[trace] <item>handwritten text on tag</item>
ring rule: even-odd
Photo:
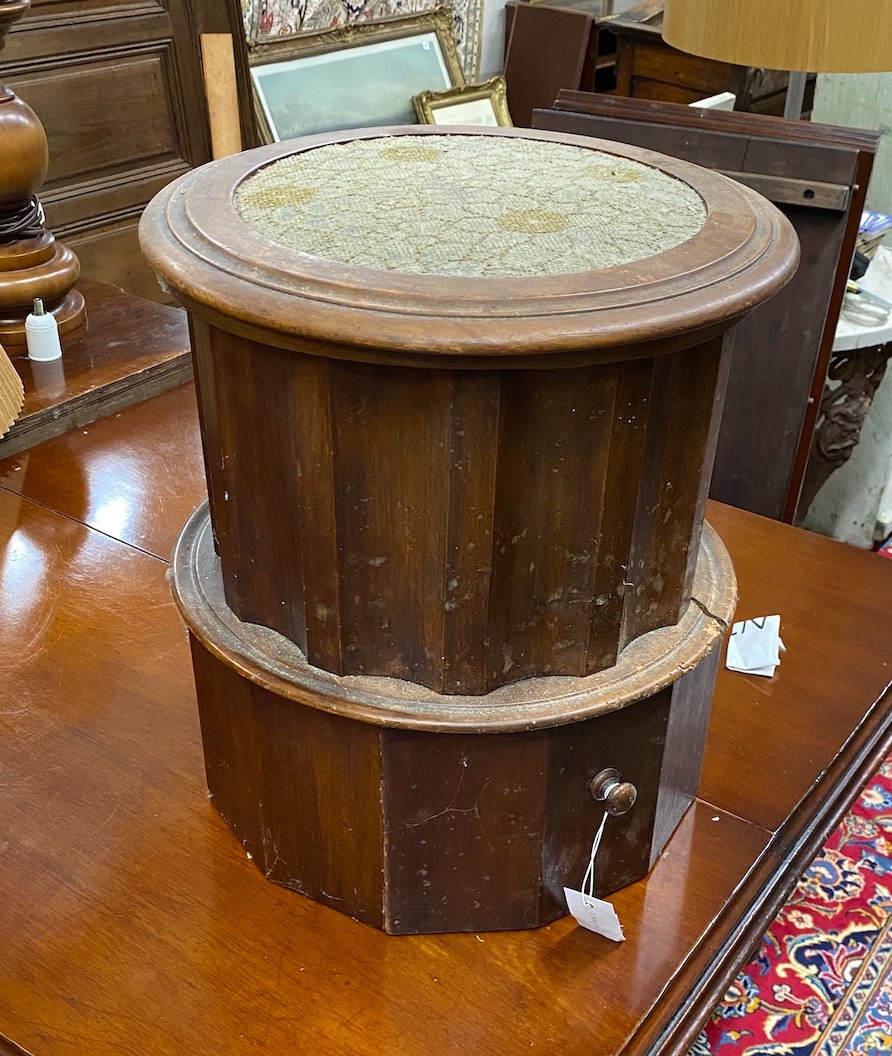
[[[614,907],[608,902],[572,889],[564,888],[564,892],[570,912],[580,926],[618,942],[624,941],[625,937]]]

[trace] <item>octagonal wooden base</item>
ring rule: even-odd
[[[339,675],[310,666],[300,649],[279,633],[240,621],[227,606],[205,506],[186,525],[174,561],[174,593],[190,629],[209,788],[215,805],[266,877],[393,934],[537,927],[567,912],[561,888],[580,884],[602,808],[589,794],[587,784],[603,767],[613,766],[639,789],[638,801],[628,815],[608,820],[597,865],[597,892],[603,895],[646,875],[696,792],[722,631],[732,616],[737,588],[724,545],[706,525],[690,603],[677,625],[642,635],[625,649],[614,667],[591,676],[531,678],[477,697],[438,694],[402,679]]]

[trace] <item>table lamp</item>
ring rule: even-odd
[[[43,226],[43,211],[36,194],[46,175],[48,160],[47,140],[42,124],[34,111],[7,86],[0,82],[0,343],[11,349],[25,345],[25,319],[31,310],[35,296],[42,299],[48,312],[54,316],[62,334],[74,329],[84,321],[84,297],[74,288],[80,269],[77,258],[71,250],[57,242]],[[31,0],[0,0],[0,49],[10,26],[27,12]]]
[[[864,0],[856,5],[841,4],[838,0],[733,0],[665,0],[663,39],[671,46],[688,53],[734,64],[792,70],[784,116],[797,119],[801,114],[807,72],[878,72],[892,70],[892,25],[888,0]]]

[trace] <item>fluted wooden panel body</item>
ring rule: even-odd
[[[480,694],[522,679],[555,674],[582,677],[613,665],[622,647],[643,633],[678,622],[688,602],[728,364],[727,331],[745,310],[785,282],[795,261],[795,239],[783,216],[751,192],[712,173],[649,152],[573,137],[514,130],[462,137],[413,128],[394,134],[329,135],[251,152],[200,170],[157,198],[142,224],[144,245],[155,266],[190,308],[213,522],[228,602],[239,618],[275,629],[299,645],[313,665],[336,673],[393,676],[445,693]],[[352,227],[338,242],[340,199],[321,217],[310,210],[328,191],[318,169],[338,139],[355,155],[412,183],[440,161],[453,184],[463,142],[504,162],[514,141],[530,165],[544,148],[578,182],[581,211],[599,186],[629,207],[624,236],[633,237],[635,209],[654,208],[648,197],[670,191],[679,214],[668,221],[668,251],[614,244],[602,224],[576,232],[556,199],[521,197],[481,231],[502,254],[518,249],[520,272],[493,277],[490,259],[467,244],[453,266],[482,274],[440,274],[400,271],[401,257],[387,270],[320,258],[299,250],[303,228],[337,254],[352,252]],[[575,237],[583,260],[593,232],[602,240],[591,259],[618,263],[585,272],[549,273],[551,251]],[[403,240],[435,238],[417,216],[408,222]],[[531,257],[544,274],[527,275]]]
[[[670,355],[554,370],[434,370],[329,360],[260,344],[197,321],[193,325],[214,527],[228,602],[239,618],[275,629],[299,645],[313,665],[341,674],[373,674],[407,679],[444,693],[479,694],[520,679],[551,674],[583,676],[613,665],[621,647],[640,634],[678,621],[688,602],[728,360],[721,337]]]

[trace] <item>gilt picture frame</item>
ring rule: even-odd
[[[498,76],[480,84],[461,86],[440,91],[426,90],[413,97],[413,105],[419,122],[425,124],[490,126],[511,127],[512,123],[507,103],[507,89],[504,77]]]
[[[411,99],[422,90],[447,91],[465,85],[453,34],[451,10],[443,5],[432,10],[370,22],[360,22],[317,33],[303,34],[256,44],[248,50],[256,115],[262,141],[269,143],[309,134],[353,128],[417,123]]]

